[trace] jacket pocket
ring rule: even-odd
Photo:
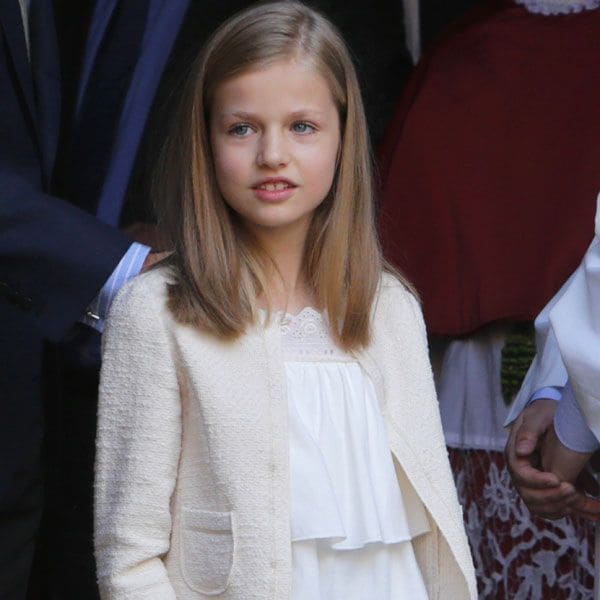
[[[188,586],[195,591],[208,595],[216,595],[225,591],[228,585],[233,563],[234,541],[232,522],[232,516],[230,512],[218,512],[183,508],[181,513],[180,544],[180,556],[182,577]]]

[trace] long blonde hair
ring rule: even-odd
[[[154,188],[159,219],[175,250],[172,260],[175,282],[169,288],[169,305],[177,320],[227,339],[235,339],[257,320],[257,298],[261,293],[268,297],[267,274],[272,265],[222,198],[216,182],[209,135],[209,112],[216,87],[227,79],[248,71],[265,67],[285,59],[299,58],[311,64],[327,80],[340,116],[341,148],[337,170],[332,188],[313,216],[305,245],[304,274],[318,305],[326,309],[334,338],[344,350],[356,350],[369,344],[370,338],[370,311],[383,269],[383,262],[375,226],[373,181],[368,133],[358,81],[349,53],[340,35],[326,18],[299,2],[279,1],[255,5],[230,18],[210,38],[193,64],[171,132],[162,150]]]

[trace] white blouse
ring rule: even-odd
[[[400,598],[427,599],[427,593],[412,547],[411,539],[429,530],[424,508],[414,493],[402,493],[395,471],[384,422],[373,385],[356,360],[339,349],[330,338],[325,318],[312,308],[305,308],[297,316],[283,315],[281,325],[289,407],[291,493],[292,595],[293,600],[388,600]]]

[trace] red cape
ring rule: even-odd
[[[483,3],[452,28],[423,59],[404,94],[381,149],[382,179],[381,230],[386,257],[407,274],[421,295],[427,324],[433,334],[463,335],[498,319],[529,320],[534,318],[578,264],[593,236],[595,199],[600,187],[600,9],[564,16],[533,15],[509,0],[497,0]]]

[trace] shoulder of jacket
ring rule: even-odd
[[[168,269],[164,267],[159,267],[137,276],[128,282],[120,289],[111,306],[108,319],[113,320],[124,318],[131,320],[145,320],[149,318],[156,318],[166,310],[166,306],[168,294],[168,284],[171,280]]]
[[[404,287],[398,278],[394,275],[386,271],[382,271],[380,278],[380,288],[389,288]]]
[[[392,298],[396,301],[400,301],[404,303],[409,303],[419,307],[420,302],[411,289],[394,275],[387,272],[383,272],[380,278],[379,295]]]
[[[381,278],[376,302],[375,319],[386,323],[386,327],[393,327],[393,323],[400,326],[406,331],[416,326],[421,336],[425,334],[425,327],[420,299],[416,295],[408,286],[391,273],[383,272]]]

